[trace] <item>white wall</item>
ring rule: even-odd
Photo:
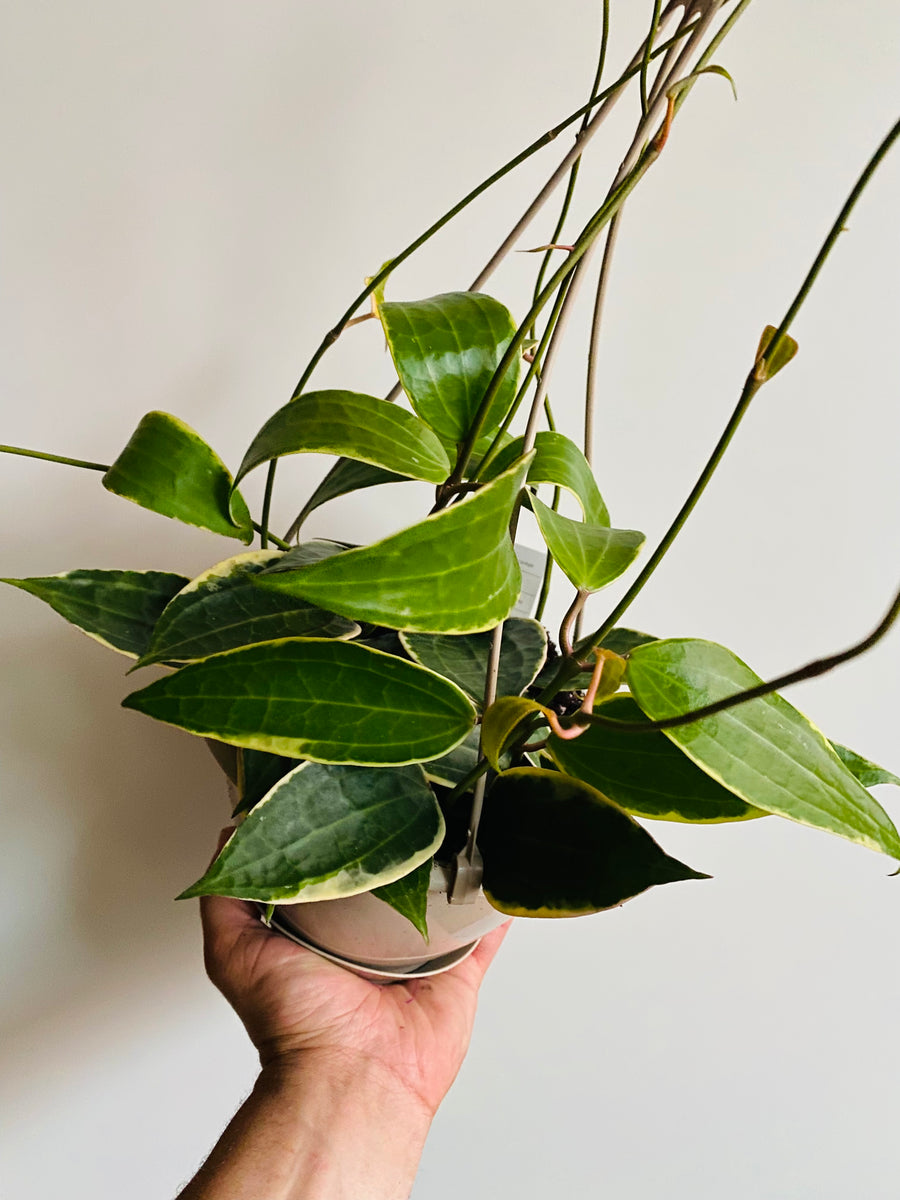
[[[501,161],[579,103],[592,75],[598,5],[584,0],[334,3],[9,3],[3,7],[2,441],[109,462],[147,409],[165,408],[193,424],[232,465],[263,420],[286,400],[307,356],[364,277]],[[888,860],[774,819],[741,827],[655,827],[667,847],[716,879],[662,889],[614,912],[574,922],[518,923],[486,987],[473,1051],[431,1137],[415,1194],[422,1199],[571,1196],[886,1200],[896,1192],[900,881],[887,879]],[[0,1040],[5,1060],[0,1185],[2,1197],[159,1200],[189,1176],[252,1081],[254,1058],[236,1021],[202,976],[195,908],[170,900],[199,871],[228,812],[222,786],[202,744],[120,709],[125,660],[103,651],[24,593],[2,589],[2,997]],[[658,536],[695,475],[735,399],[763,324],[778,321],[862,164],[895,117],[900,14],[877,0],[757,0],[719,56],[738,81],[738,106],[721,79],[702,80],[623,224],[604,346],[598,475],[616,521]],[[897,581],[898,155],[863,199],[795,330],[802,354],[759,398],[695,520],[630,616],[639,628],[722,640],[765,675],[850,644],[877,621]],[[47,574],[79,566],[141,566],[195,573],[223,554],[214,538],[112,499],[90,473],[3,457],[3,575]],[[898,770],[899,637],[895,632],[875,653],[791,695],[828,733]],[[391,282],[396,299],[464,287],[561,151],[554,146],[482,202]],[[362,326],[325,361],[317,381],[378,392],[391,382],[376,328]],[[408,520],[408,495],[387,488],[378,503],[342,501],[316,515],[310,531],[368,538]],[[581,384],[582,321],[552,391],[571,432]],[[624,125],[615,122],[584,176],[584,210],[621,154]],[[283,464],[277,525],[288,522],[320,464]],[[614,0],[616,63],[624,59],[652,6]],[[491,289],[521,313],[533,258],[514,259]],[[549,215],[524,240],[532,246],[549,236]]]

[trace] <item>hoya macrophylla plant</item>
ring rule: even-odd
[[[798,350],[789,330],[861,193],[900,133],[896,124],[869,160],[781,321],[747,337],[748,361],[733,413],[687,498],[654,548],[626,519],[613,521],[592,465],[593,398],[603,305],[623,206],[673,140],[679,111],[698,82],[729,74],[713,58],[750,1],[655,5],[652,28],[616,79],[603,85],[609,14],[605,5],[602,59],[586,104],[505,164],[373,275],[321,342],[289,398],[257,429],[234,475],[198,433],[167,412],[148,413],[110,465],[3,445],[0,450],[99,471],[109,493],[229,540],[195,579],[158,569],[76,570],[5,581],[42,599],[83,632],[129,658],[131,672],[153,665],[165,674],[128,695],[125,706],[208,740],[234,756],[237,828],[214,862],[182,895],[221,894],[266,904],[311,903],[372,892],[427,936],[426,899],[434,860],[456,871],[450,899],[461,902],[477,887],[505,914],[556,918],[602,911],[660,885],[708,878],[665,852],[641,821],[715,823],[779,816],[900,860],[900,834],[870,789],[900,778],[829,739],[777,691],[830,669],[873,646],[898,617],[898,597],[873,632],[847,650],[764,682],[729,649],[699,638],[655,638],[622,623],[702,496],[756,394],[788,366]],[[468,289],[440,280],[434,295],[403,300],[397,273],[405,260],[488,187],[576,122],[578,136],[546,186]],[[435,498],[380,540],[362,546],[302,535],[307,516],[336,498],[411,481],[432,485]],[[557,426],[548,398],[552,367],[574,305],[600,246],[582,445]],[[309,385],[325,350],[365,319],[379,321],[398,379],[389,396]],[[641,112],[619,169],[579,230],[567,218],[581,157],[629,86]],[[510,248],[533,249],[521,237],[548,197],[569,180],[555,226],[542,234],[533,289],[515,315],[484,287]],[[333,456],[329,473],[296,502],[297,516],[282,538],[271,533],[271,504],[279,458],[309,454]],[[523,511],[546,543],[546,566],[535,608],[521,612],[522,575],[514,540]],[[584,629],[587,598],[627,577],[626,591],[596,629]],[[568,589],[569,607],[552,639],[542,621],[550,584]],[[262,510],[252,515],[239,489],[250,474],[267,468]]]

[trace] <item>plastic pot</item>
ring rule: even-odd
[[[307,947],[370,978],[387,979],[434,975],[451,968],[470,954],[484,934],[504,923],[509,918],[492,907],[480,891],[470,903],[450,904],[448,896],[450,880],[449,869],[436,863],[432,871],[427,907],[428,943],[409,921],[370,892],[334,900],[276,905],[271,925]]]

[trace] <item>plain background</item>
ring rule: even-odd
[[[2,442],[111,462],[145,411],[161,407],[191,423],[234,468],[257,427],[287,399],[308,355],[365,277],[497,165],[582,102],[594,70],[600,5],[586,0],[333,3],[85,0],[80,4],[6,2],[2,15]],[[887,858],[774,819],[741,826],[654,826],[667,849],[716,878],[657,890],[613,912],[571,922],[517,923],[486,985],[472,1052],[434,1127],[415,1190],[418,1200],[550,1195],[751,1200],[883,1200],[896,1194],[900,885]],[[238,1023],[202,975],[195,906],[171,898],[201,871],[228,812],[223,787],[202,743],[119,708],[127,662],[82,637],[31,596],[2,589],[2,945],[0,1194],[8,1200],[167,1198],[190,1176],[253,1081],[255,1059]],[[720,78],[699,81],[662,157],[627,211],[611,286],[597,445],[598,478],[616,523],[658,537],[695,477],[735,400],[763,325],[779,320],[862,165],[895,118],[900,14],[880,0],[756,0],[717,57],[737,79],[738,105]],[[701,636],[724,642],[765,676],[852,643],[877,622],[898,580],[897,357],[899,157],[872,184],[794,330],[802,352],[761,394],[691,525],[630,615],[630,623],[663,636]],[[89,472],[2,458],[2,576],[44,575],[76,567],[143,567],[196,573],[237,548],[108,496]],[[872,654],[790,695],[832,737],[899,770],[900,635],[894,633]],[[465,286],[567,146],[565,137],[490,194],[391,281],[388,296],[409,299]],[[364,541],[410,521],[413,492],[387,488],[318,512],[308,531]],[[379,393],[392,379],[376,327],[362,325],[328,357],[315,382]],[[584,168],[579,214],[603,192],[637,108],[633,93]],[[551,390],[564,428],[577,437],[585,320],[576,322]],[[297,457],[281,466],[276,526],[286,525],[326,463]],[[653,5],[613,0],[615,66],[634,49]],[[517,255],[488,288],[521,315],[535,258]],[[549,210],[521,243],[539,245],[553,228]],[[900,794],[880,788],[882,802],[900,815]]]

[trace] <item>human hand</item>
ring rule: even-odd
[[[480,983],[507,930],[508,924],[485,936],[471,956],[443,975],[386,986],[365,980],[264,927],[253,905],[242,901],[213,896],[201,898],[205,961],[209,976],[237,1012],[260,1055],[263,1068],[313,1061],[357,1068],[361,1065],[417,1100],[430,1120],[457,1074],[469,1044]]]

